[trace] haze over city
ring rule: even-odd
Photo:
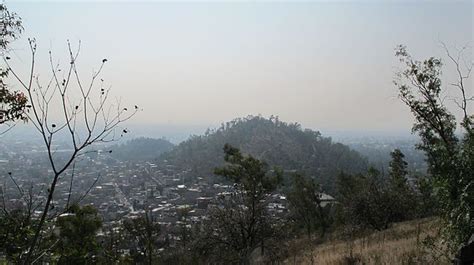
[[[18,1],[0,1],[0,264],[194,265],[198,264],[261,265],[268,264],[335,265],[424,264],[449,265],[474,265],[474,59],[473,55],[474,1],[361,0],[339,1]]]
[[[36,38],[38,46],[38,67],[47,74],[49,69],[48,50],[61,61],[67,54],[66,40],[70,40],[74,48],[81,39],[80,69],[86,77],[96,69],[103,57],[108,59],[103,76],[107,85],[113,86],[114,94],[121,97],[129,104],[137,104],[144,110],[130,122],[138,125],[193,126],[197,128],[214,127],[233,118],[260,114],[264,116],[277,115],[283,120],[302,123],[306,127],[322,130],[383,131],[409,132],[413,120],[408,109],[397,99],[397,91],[392,81],[399,65],[393,53],[397,44],[407,45],[415,57],[445,56],[440,42],[444,42],[450,47],[459,47],[473,42],[473,8],[470,1],[379,1],[329,2],[323,1],[267,3],[257,2],[166,3],[160,2],[34,2],[10,1],[10,6],[24,18],[25,37],[13,44],[13,56],[24,69],[29,62],[29,53],[26,42],[27,36]],[[446,83],[452,80],[451,71],[444,76]],[[196,132],[188,127],[185,131]]]

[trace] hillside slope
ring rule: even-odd
[[[111,155],[115,158],[124,161],[152,161],[157,159],[162,153],[170,151],[173,149],[174,145],[168,141],[164,139],[160,139],[148,138],[140,137],[142,138],[136,138],[119,145],[112,146],[111,149],[113,151]]]
[[[386,230],[373,233],[363,237],[345,241],[334,239],[315,246],[313,249],[312,254],[316,264],[332,265],[349,264],[426,264],[451,264],[447,258],[440,256],[435,257],[433,252],[424,242],[431,236],[436,235],[439,228],[439,222],[435,219],[429,218],[398,223]],[[288,254],[290,257],[282,264],[311,264],[311,252],[307,240],[303,239],[291,243],[293,252]]]
[[[266,162],[272,166],[278,166],[286,170],[298,170],[316,178],[328,190],[333,189],[333,178],[341,171],[353,173],[367,170],[367,161],[358,153],[341,144],[332,142],[330,138],[324,137],[318,132],[301,128],[300,124],[283,122],[273,116],[268,119],[258,116],[250,116],[246,118],[237,119],[226,123],[216,130],[208,130],[203,136],[194,136],[178,145],[173,150],[162,155],[161,159],[180,168],[193,170],[194,175],[203,176],[212,174],[214,168],[223,164],[223,146],[227,143],[239,148],[245,153],[250,154]]]

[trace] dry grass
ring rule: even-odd
[[[384,231],[378,232],[353,240],[346,241],[338,240],[330,240],[313,248],[314,264],[328,264],[332,265],[355,264],[445,264],[449,261],[436,258],[432,249],[428,249],[423,242],[426,237],[436,235],[438,224],[434,219],[423,219],[414,221],[395,224],[393,227]],[[283,264],[311,264],[311,249],[307,247],[286,261]],[[302,246],[304,241],[294,242]],[[310,245],[306,240],[306,246]]]

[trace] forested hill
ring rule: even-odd
[[[331,189],[333,185],[335,176],[341,171],[354,173],[366,170],[368,163],[360,154],[339,143],[333,143],[330,138],[324,137],[318,132],[307,129],[303,130],[299,124],[283,122],[273,116],[268,119],[259,116],[250,116],[246,118],[239,118],[221,125],[217,130],[208,130],[203,136],[193,136],[178,145],[171,151],[163,154],[161,158],[171,164],[179,167],[192,169],[194,174],[205,176],[212,174],[214,168],[223,164],[223,147],[227,143],[239,148],[245,153],[250,154],[266,162],[272,166],[278,166],[286,170],[296,170],[304,172],[308,175],[313,176],[327,189]]]
[[[173,149],[174,145],[165,139],[160,139],[146,138],[140,137],[142,138],[136,138],[119,145],[112,146],[111,149],[113,151],[111,155],[117,159],[125,161],[149,161],[156,160],[162,153],[167,152]]]

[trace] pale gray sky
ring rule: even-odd
[[[25,30],[22,40],[15,43],[15,58],[20,67],[27,66],[28,60],[26,37],[37,38],[40,66],[45,68],[48,50],[52,49],[59,59],[67,63],[66,40],[82,40],[82,54],[79,63],[86,78],[104,57],[109,60],[103,76],[113,87],[115,94],[123,97],[125,102],[140,105],[144,110],[132,121],[137,124],[210,125],[251,114],[278,115],[282,120],[299,122],[308,128],[341,130],[408,130],[412,122],[411,115],[399,101],[392,80],[398,63],[394,56],[394,47],[398,44],[406,44],[415,57],[439,56],[443,54],[439,41],[452,45],[473,44],[473,1],[395,1],[291,2],[174,3],[154,2],[139,3],[133,2],[28,2],[6,1],[8,7],[23,17]]]

